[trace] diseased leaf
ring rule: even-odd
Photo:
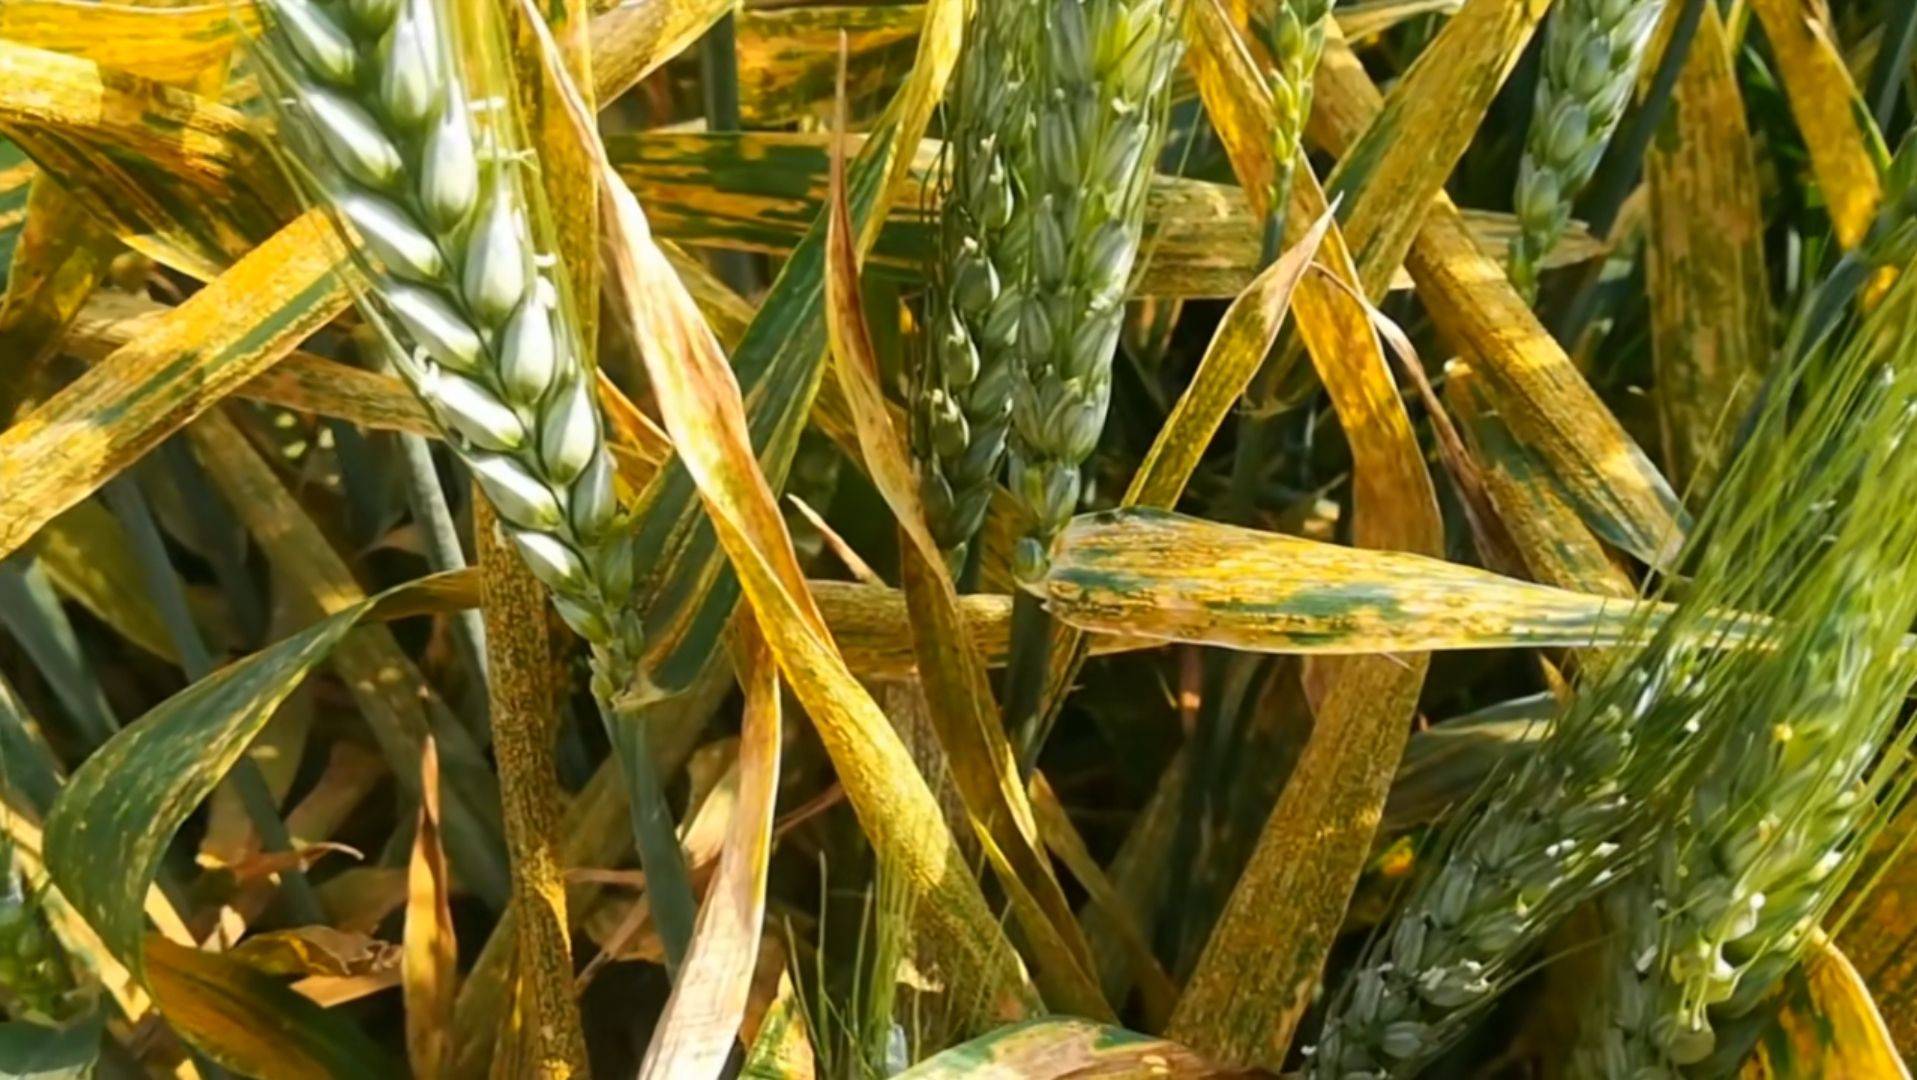
[[[1646,261],[1658,411],[1667,473],[1700,505],[1730,450],[1732,437],[1757,391],[1771,348],[1772,318],[1764,253],[1764,225],[1753,147],[1723,25],[1715,7],[1706,5],[1670,105],[1666,133],[1653,143],[1646,159],[1650,214]]]
[[[895,732],[845,666],[807,589],[766,477],[756,461],[739,382],[700,312],[653,239],[642,211],[604,159],[583,108],[570,102],[583,143],[600,154],[602,199],[610,221],[606,246],[609,280],[642,351],[665,424],[783,673],[809,712],[873,847],[909,885],[925,946],[949,968],[948,977],[975,987],[990,1011],[1017,1014],[1027,1009],[1031,997],[1014,954],[986,908],[977,884],[952,858],[952,842],[931,796]],[[958,39],[958,11],[940,5],[941,32],[928,34],[947,68]],[[943,77],[918,91],[919,107],[928,111]]]
[[[347,305],[348,298],[334,271],[343,257],[325,215],[313,210],[295,221],[217,277],[213,282],[73,382],[25,420],[0,433],[0,556],[17,549],[39,526],[82,499],[142,454],[232,390],[266,369]]]
[[[1823,939],[1782,987],[1779,1011],[1738,1074],[1741,1080],[1783,1080],[1800,1077],[1867,1077],[1876,1080],[1907,1080],[1911,1073],[1895,1045],[1863,979],[1836,945]]]
[[[1414,554],[1353,548],[1144,509],[1081,515],[1069,525],[1053,552],[1053,568],[1041,585],[1050,611],[1061,620],[1092,631],[1122,627],[1132,635],[1258,651],[1339,654],[1390,653],[1452,648],[1575,647],[1615,643],[1644,618],[1637,603],[1510,579],[1479,569]]]
[[[1006,889],[1035,966],[1040,989],[1059,1008],[1102,1019],[1116,1019],[1094,983],[1089,949],[1041,846],[1035,818],[1019,780],[1014,755],[999,718],[984,665],[968,635],[949,568],[927,522],[913,461],[904,438],[891,420],[878,379],[878,360],[864,316],[857,255],[843,192],[843,161],[835,154],[827,249],[828,331],[838,379],[856,429],[860,456],[905,536],[900,566],[914,651],[928,711],[979,842]]]
[[[1035,1020],[1001,1028],[936,1055],[897,1075],[900,1080],[1060,1080],[1067,1078],[1109,1077],[1113,1080],[1144,1080],[1149,1077],[1216,1078],[1251,1078],[1272,1075],[1259,1070],[1221,1066],[1176,1043],[1076,1018],[1061,1017]]]
[[[22,46],[0,36],[0,129],[129,246],[160,263],[206,281],[290,218],[293,204],[283,182],[240,113],[193,93],[85,59]]]
[[[1862,241],[1883,194],[1876,162],[1884,155],[1882,139],[1858,93],[1828,23],[1828,9],[1816,0],[1753,0],[1750,5],[1769,40],[1789,105],[1810,153],[1812,167],[1840,243],[1849,249]]]
[[[739,788],[717,869],[702,906],[682,974],[666,1004],[640,1070],[642,1080],[686,1077],[695,1080],[721,1076],[739,1034],[760,952],[782,739],[779,677],[770,652],[755,624],[742,612],[733,634],[734,655],[746,696],[737,769]]]
[[[649,132],[608,137],[608,154],[646,207],[660,236],[703,247],[787,254],[804,238],[823,206],[827,171],[826,136],[808,133],[758,132],[731,133]],[[1261,269],[1261,229],[1245,191],[1237,186],[1155,173],[1147,195],[1143,261],[1133,290],[1140,296],[1236,297]],[[943,144],[922,140],[905,188],[900,192],[866,263],[866,270],[911,283],[922,281],[936,245],[937,171]],[[1502,212],[1466,211],[1464,216],[1474,236],[1485,246],[1503,251],[1515,229],[1515,219]],[[1546,266],[1572,265],[1600,256],[1604,250],[1579,226],[1547,257]],[[1392,289],[1410,288],[1410,278],[1401,272],[1389,279]]]
[[[506,905],[510,890],[499,811],[498,783],[468,731],[456,721],[385,626],[367,626],[347,636],[333,649],[329,665],[340,675],[399,784],[416,795],[420,747],[429,733],[437,740],[445,777],[446,845],[460,882],[496,910]],[[361,603],[366,597],[350,569],[318,526],[231,421],[217,410],[187,429],[200,460],[220,485],[221,493],[309,617],[318,618]],[[448,582],[460,580],[449,574],[420,580],[421,596],[443,597]]]
[[[147,938],[145,974],[163,1015],[173,1027],[216,1062],[247,1075],[281,1077],[291,1080],[335,1080],[340,1077],[387,1078],[401,1075],[383,1053],[342,1014],[327,1011],[251,966],[216,954],[176,944],[156,935]]]
[[[452,1015],[456,986],[457,947],[449,902],[451,884],[440,840],[439,769],[435,743],[429,736],[422,745],[419,807],[409,868],[402,965],[408,1058],[414,1078],[433,1080],[450,1075]]]
[[[1315,989],[1366,857],[1424,678],[1428,657],[1375,655],[1331,660],[1305,670],[1316,723],[1181,996],[1167,1031],[1172,1038],[1226,1058],[1280,1068]],[[1340,229],[1329,231],[1320,252],[1329,276],[1303,280],[1292,300],[1297,328],[1341,424],[1352,458],[1353,542],[1359,547],[1438,555],[1444,546],[1435,492],[1363,297],[1372,281],[1364,272],[1397,262],[1417,215],[1387,204],[1375,217],[1346,219],[1363,230],[1354,244],[1375,263],[1361,270]],[[1272,97],[1247,63],[1245,45],[1215,0],[1188,9],[1187,30],[1201,94],[1247,190],[1267,184],[1274,127]],[[1466,102],[1458,107],[1470,117],[1474,95],[1487,99],[1522,41],[1537,13],[1531,6],[1472,0],[1438,37],[1465,56]],[[1443,144],[1426,156],[1385,139],[1366,142],[1379,161],[1346,158],[1339,175],[1367,185],[1395,176],[1418,192],[1438,190],[1452,162]],[[1309,166],[1297,172],[1288,222],[1295,236],[1328,210]],[[1426,52],[1406,82],[1423,72],[1421,83],[1456,57]],[[1480,46],[1463,37],[1473,26],[1493,38]],[[1431,105],[1409,100],[1403,108],[1429,118]]]
[[[208,795],[287,695],[361,621],[417,613],[420,601],[430,599],[435,584],[427,578],[422,585],[407,584],[347,606],[274,645],[226,667],[179,692],[124,729],[77,768],[47,818],[45,847],[49,872],[66,897],[98,931],[113,955],[142,975],[143,909],[164,850],[181,824]]]
[[[1594,528],[1608,540],[1653,564],[1675,555],[1687,526],[1675,495],[1512,286],[1501,264],[1473,237],[1447,195],[1436,194],[1404,262],[1433,321],[1445,339],[1456,343],[1481,370],[1515,436],[1539,455]],[[1384,101],[1356,57],[1336,41],[1328,41],[1317,79],[1318,104],[1307,133],[1334,152],[1348,148],[1362,135]]]

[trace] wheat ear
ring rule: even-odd
[[[1031,119],[1028,77],[1017,46],[1036,30],[1038,9],[1032,0],[981,0],[970,22],[947,113],[949,165],[940,211],[940,249],[928,302],[928,342],[915,381],[912,439],[921,467],[921,487],[929,524],[955,572],[962,571],[970,542],[982,524],[1003,457],[1011,411],[1011,364],[1016,294],[1003,286],[1021,276],[1006,239],[1020,195],[1013,178],[1012,155],[1028,137]]]
[[[397,369],[429,408],[452,447],[472,472],[530,570],[546,585],[560,614],[593,648],[595,692],[609,718],[641,683],[642,623],[632,604],[635,550],[621,519],[590,366],[527,162],[529,155],[503,84],[471,92],[482,73],[462,65],[452,43],[487,28],[451,26],[452,9],[429,0],[257,0],[268,24],[258,50],[280,99],[290,163],[304,190],[351,228],[369,288],[359,297],[361,309],[389,340]],[[669,947],[690,931],[690,892],[672,885],[682,875],[676,842],[648,843],[641,829],[642,856],[667,892],[655,903]],[[633,792],[636,816],[658,792]]]
[[[1651,34],[1664,7],[1665,0],[1564,0],[1555,6],[1546,33],[1533,113],[1513,201],[1520,227],[1510,246],[1511,279],[1526,296],[1535,296],[1540,263],[1567,228],[1573,201],[1594,173],[1630,99]]]
[[[1178,54],[1174,14],[1166,0],[1034,0],[1041,5],[1041,32],[1029,41],[1033,122],[1030,138],[1016,156],[1015,180],[1024,195],[1010,230],[1019,273],[1000,302],[1012,341],[1012,423],[1007,454],[1010,486],[1028,516],[1031,529],[1015,550],[1015,573],[1029,581],[1044,572],[1046,546],[1076,510],[1081,492],[1080,468],[1099,440],[1109,403],[1112,357],[1123,323],[1123,301],[1139,247],[1146,189],[1162,141],[1172,66]]]

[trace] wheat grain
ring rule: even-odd
[[[271,21],[261,50],[284,101],[290,148],[310,193],[335,210],[360,238],[372,288],[362,304],[395,345],[395,365],[435,415],[567,621],[599,649],[620,657],[610,668],[623,671],[640,648],[638,620],[626,611],[632,576],[628,544],[613,528],[617,504],[590,376],[557,269],[533,233],[540,218],[525,179],[518,133],[498,98],[474,100],[431,0],[358,0],[346,6],[310,0],[260,0]]]
[[[936,281],[929,297],[929,336],[914,385],[913,445],[921,466],[921,486],[930,526],[955,570],[962,568],[971,539],[981,527],[1003,456],[1011,407],[1010,330],[1004,283],[1019,276],[1005,242],[1019,195],[1013,180],[1011,156],[1028,138],[1031,114],[1026,71],[1016,48],[1037,26],[1034,0],[982,0],[971,19],[948,113],[950,168],[941,205],[940,258],[933,268]]]
[[[1015,180],[1024,196],[1010,225],[1018,278],[1005,282],[997,310],[1012,341],[1012,422],[1007,455],[1010,486],[1030,520],[1030,532],[1014,552],[1015,572],[1027,580],[1043,572],[1046,545],[1077,509],[1081,468],[1101,434],[1110,396],[1111,360],[1123,320],[1123,299],[1139,247],[1146,189],[1162,139],[1171,70],[1176,57],[1175,14],[1164,0],[1036,0],[1041,6],[1041,30],[1029,44],[1033,119],[1029,138],[1016,155]]]
[[[1535,294],[1540,263],[1568,226],[1572,202],[1594,172],[1630,98],[1651,33],[1663,9],[1665,0],[1565,0],[1554,7],[1543,48],[1541,71],[1514,200],[1520,228],[1510,245],[1511,279],[1527,297]]]

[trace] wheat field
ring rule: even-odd
[[[1194,1078],[1906,1078],[1917,1048],[1913,652],[1917,615],[1917,178],[1917,6],[1902,0],[135,0],[0,0],[0,1077],[93,1077]]]

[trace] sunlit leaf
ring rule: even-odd
[[[900,1080],[1056,1080],[1075,1077],[1145,1078],[1159,1075],[1198,1078],[1252,1078],[1271,1074],[1219,1065],[1176,1043],[1075,1018],[1048,1018],[1002,1028],[940,1053],[899,1075]]]

